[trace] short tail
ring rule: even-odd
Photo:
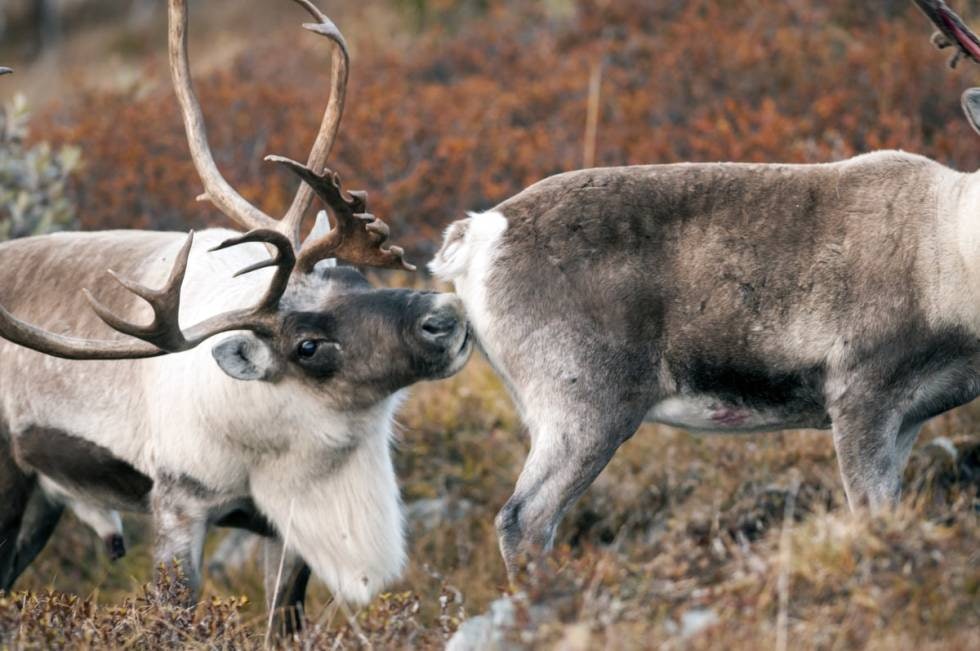
[[[427,267],[437,277],[445,281],[453,281],[466,273],[474,257],[493,248],[494,243],[507,228],[507,220],[500,212],[492,211],[483,213],[469,213],[469,217],[452,223],[445,232],[442,247]]]
[[[466,242],[466,236],[473,217],[455,221],[445,230],[442,246],[428,266],[429,270],[437,277],[445,281],[451,281],[462,274],[465,270],[468,257]]]

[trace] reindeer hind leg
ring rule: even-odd
[[[594,481],[624,441],[634,434],[656,398],[657,390],[654,356],[644,348],[623,350],[586,333],[553,332],[545,334],[545,340],[522,355],[510,355],[507,359],[507,375],[515,381],[510,385],[530,434],[531,448],[512,495],[499,512],[495,521],[501,552],[509,575],[512,579],[522,571],[522,566],[550,550],[558,525],[567,511]],[[521,342],[510,342],[514,350],[520,350]]]
[[[14,460],[9,439],[5,433],[0,432],[0,590],[9,591],[20,572],[15,570],[17,555],[17,543],[25,513],[31,494],[36,486],[36,480],[21,469]]]
[[[15,572],[17,557],[17,539],[19,538],[25,510],[32,491],[36,485],[34,478],[24,473],[13,460],[8,442],[0,437],[0,590],[8,592],[21,572]]]
[[[912,432],[907,432],[904,441],[899,445],[902,419],[900,414],[876,411],[859,405],[839,406],[833,405],[831,409],[834,441],[840,471],[850,509],[855,512],[868,508],[873,514],[893,507],[898,503],[901,492],[901,472],[904,465],[906,450],[911,447]]]
[[[16,554],[13,566],[13,578],[18,577],[33,561],[44,547],[52,534],[59,521],[64,509],[62,504],[52,500],[46,495],[39,482],[34,484],[25,508],[16,545]]]

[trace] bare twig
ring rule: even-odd
[[[352,612],[347,604],[341,600],[337,600],[339,606],[352,629],[358,637],[363,645],[369,650],[373,650],[373,645],[360,626],[356,619],[356,615]]]
[[[315,628],[321,628],[326,631],[329,631],[332,625],[339,607],[337,599],[332,599],[329,603],[323,610],[320,616],[316,621]]]
[[[278,605],[277,600],[284,570],[285,558],[287,551],[290,538],[293,515],[294,500],[290,500],[290,505],[286,528],[283,540],[281,556],[277,573],[276,581],[270,604],[265,641],[265,647],[269,649],[275,611]]]
[[[788,616],[790,581],[789,575],[791,559],[791,536],[792,526],[795,510],[795,504],[800,482],[798,478],[794,476],[786,499],[782,529],[780,539],[779,559],[780,567],[777,586],[779,605],[776,627],[776,651],[786,651],[788,643]]]
[[[599,117],[603,64],[601,59],[594,64],[590,73],[586,123],[583,150],[583,168],[592,168],[595,164],[597,140],[597,133]]]

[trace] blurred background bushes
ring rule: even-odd
[[[727,160],[805,162],[831,161],[873,149],[898,148],[921,153],[961,169],[974,170],[980,162],[980,148],[957,106],[960,91],[977,77],[975,66],[946,71],[947,54],[936,52],[929,43],[930,26],[908,0],[860,3],[843,0],[748,1],[551,0],[534,2],[475,0],[393,0],[371,3],[321,2],[347,33],[354,59],[347,113],[331,162],[350,187],[369,190],[373,210],[392,222],[394,237],[418,259],[432,253],[442,228],[465,210],[486,209],[546,175],[582,166],[589,74],[602,64],[596,165]],[[165,63],[165,2],[65,0],[56,39],[44,70],[61,75],[64,87],[42,110],[36,135],[82,147],[87,164],[67,187],[83,228],[184,228],[225,221],[208,205],[193,202],[201,187],[190,163]],[[192,8],[192,60],[216,158],[230,181],[267,211],[283,211],[293,190],[293,180],[260,161],[269,152],[304,159],[324,103],[328,69],[325,43],[298,30],[304,16],[290,3],[262,3],[247,17],[230,2],[196,2]],[[0,52],[12,64],[34,52],[25,1],[8,2],[7,38]],[[111,39],[102,34],[101,48],[83,50],[90,60],[74,55],[87,30],[106,30],[113,15]],[[963,1],[952,5],[968,19],[980,12],[980,3]],[[34,71],[29,66],[0,87],[7,94]]]
[[[29,116],[24,98],[18,94],[10,103],[0,108],[0,240],[45,233],[75,227],[75,206],[66,195],[65,189],[68,179],[79,167],[80,151],[77,147],[66,145],[54,149],[46,141],[27,145]]]

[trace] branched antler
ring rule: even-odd
[[[317,22],[304,24],[305,29],[330,39],[335,45],[332,61],[330,98],[324,113],[321,125],[308,159],[307,166],[312,169],[320,169],[324,165],[336,139],[344,108],[349,71],[349,52],[343,35],[334,23],[308,0],[294,0],[309,12]],[[298,242],[301,222],[312,201],[313,192],[311,187],[302,182],[283,220],[291,231],[287,233],[294,242]]]
[[[932,37],[932,42],[940,49],[955,46],[956,50],[949,63],[950,67],[955,68],[961,58],[968,58],[980,64],[980,40],[956,13],[951,10],[943,0],[913,0],[928,19],[935,25],[938,30]]]
[[[296,260],[291,243],[279,231],[255,230],[240,236],[224,241],[211,251],[223,249],[249,242],[258,242],[272,246],[277,255],[239,271],[237,275],[268,267],[276,267],[276,272],[269,287],[258,303],[250,308],[222,313],[183,331],[179,324],[181,290],[195,233],[190,233],[175,258],[169,277],[161,289],[153,289],[110,272],[123,287],[149,304],[154,314],[152,321],[145,325],[136,324],[117,315],[96,299],[88,290],[84,290],[87,299],[99,317],[113,329],[141,341],[114,341],[92,340],[58,335],[21,321],[0,306],[0,336],[32,349],[55,356],[72,359],[112,359],[141,358],[189,350],[214,335],[233,330],[250,330],[260,335],[271,336],[277,327],[277,310],[280,299],[285,291]]]
[[[914,2],[939,31],[934,33],[931,40],[940,49],[953,46],[957,49],[949,63],[951,68],[955,68],[960,59],[967,58],[980,64],[980,39],[964,22],[959,16],[949,9],[944,0],[914,0]],[[961,94],[961,108],[975,132],[980,133],[980,88],[969,88]]]
[[[330,257],[336,257],[357,265],[407,270],[411,271],[416,268],[404,260],[404,250],[396,246],[386,247],[390,230],[386,223],[367,212],[367,193],[360,191],[344,192],[339,174],[325,168],[322,173],[315,173],[310,168],[290,159],[279,156],[268,156],[266,160],[280,164],[291,170],[311,187],[327,206],[334,217],[334,227],[326,234],[304,244],[297,261],[297,266],[301,272],[310,272],[319,260]]]
[[[125,321],[112,312],[96,299],[87,288],[83,290],[85,297],[98,315],[107,325],[120,332],[148,342],[163,350],[172,352],[183,349],[186,344],[186,339],[180,330],[178,320],[181,288],[186,271],[189,254],[193,243],[195,232],[191,231],[177,255],[169,277],[162,289],[155,290],[120,276],[110,269],[109,274],[122,286],[148,303],[152,308],[154,315],[153,321],[148,325],[142,326]]]
[[[300,249],[300,229],[302,220],[311,203],[314,192],[332,197],[328,202],[337,220],[345,220],[342,225],[338,221],[337,247],[322,245],[302,251],[299,256],[301,271],[309,271],[317,260],[329,254],[355,264],[394,268],[415,269],[400,259],[400,249],[383,249],[379,247],[387,240],[387,226],[380,220],[373,217],[366,221],[363,216],[364,210],[342,206],[341,191],[315,187],[313,183],[323,184],[323,180],[313,171],[324,169],[324,163],[335,141],[343,111],[349,72],[349,54],[344,37],[335,24],[308,0],[293,0],[307,11],[316,22],[304,24],[304,28],[331,40],[335,47],[332,63],[331,92],[319,131],[305,166],[291,161],[289,167],[301,178],[300,187],[283,220],[275,220],[242,198],[225,180],[217,169],[209,148],[200,106],[191,84],[187,45],[187,0],[170,0],[170,58],[174,85],[181,107],[192,157],[206,190],[206,196],[228,216],[246,228],[275,230],[287,236],[296,250]],[[348,213],[357,214],[357,218],[348,218]]]
[[[86,297],[100,318],[115,330],[152,344],[165,351],[176,352],[193,348],[207,338],[228,330],[247,329],[262,334],[271,334],[276,324],[274,317],[280,298],[286,290],[290,276],[295,264],[295,256],[289,239],[275,230],[254,230],[241,236],[227,240],[210,250],[215,251],[250,242],[259,242],[271,245],[277,254],[273,257],[256,263],[237,272],[236,276],[267,267],[276,267],[277,271],[261,300],[252,308],[220,314],[185,331],[181,330],[178,319],[182,285],[193,240],[193,231],[188,237],[176,258],[169,277],[163,288],[156,290],[123,278],[110,271],[115,279],[125,288],[148,303],[154,312],[153,321],[147,325],[138,325],[118,317],[85,290]]]
[[[204,196],[229,217],[247,229],[267,229],[280,231],[298,248],[301,223],[312,198],[311,190],[301,185],[293,202],[283,219],[276,220],[244,199],[222,176],[213,158],[208,142],[202,111],[191,81],[187,39],[188,13],[186,0],[170,0],[169,55],[174,88],[180,105],[192,159],[205,188]],[[349,67],[349,55],[344,37],[334,23],[308,0],[293,0],[309,13],[317,22],[304,24],[305,29],[329,38],[334,44],[336,51],[332,59],[332,78],[330,95],[321,125],[311,151],[308,164],[315,169],[322,166],[335,140],[343,111]]]
[[[303,27],[332,40],[336,51],[332,59],[331,93],[307,166],[282,157],[270,157],[296,173],[301,181],[296,197],[282,220],[276,220],[249,203],[229,185],[218,170],[209,147],[202,111],[192,86],[187,43],[188,17],[187,0],[169,0],[169,55],[174,88],[179,101],[191,155],[206,192],[206,198],[249,232],[224,242],[215,249],[222,249],[248,242],[269,244],[275,255],[241,270],[237,275],[272,266],[277,270],[263,298],[252,308],[220,314],[183,331],[178,325],[182,286],[193,242],[193,231],[177,255],[168,279],[161,289],[152,289],[109,272],[123,287],[149,304],[154,316],[150,323],[143,325],[126,320],[109,310],[86,290],[85,295],[99,317],[112,328],[139,341],[102,341],[68,337],[46,331],[19,320],[0,306],[0,336],[40,352],[73,359],[114,359],[147,357],[190,349],[212,336],[230,330],[248,330],[271,337],[277,326],[277,309],[295,267],[309,273],[320,259],[333,256],[358,265],[414,270],[398,247],[385,248],[389,232],[387,224],[366,212],[366,193],[344,193],[337,175],[323,167],[338,132],[344,104],[350,57],[343,36],[335,24],[308,0],[294,0],[316,20]],[[324,235],[311,238],[300,252],[299,229],[314,192],[322,198],[334,216],[335,226]],[[0,68],[0,75],[12,72],[6,68]]]

